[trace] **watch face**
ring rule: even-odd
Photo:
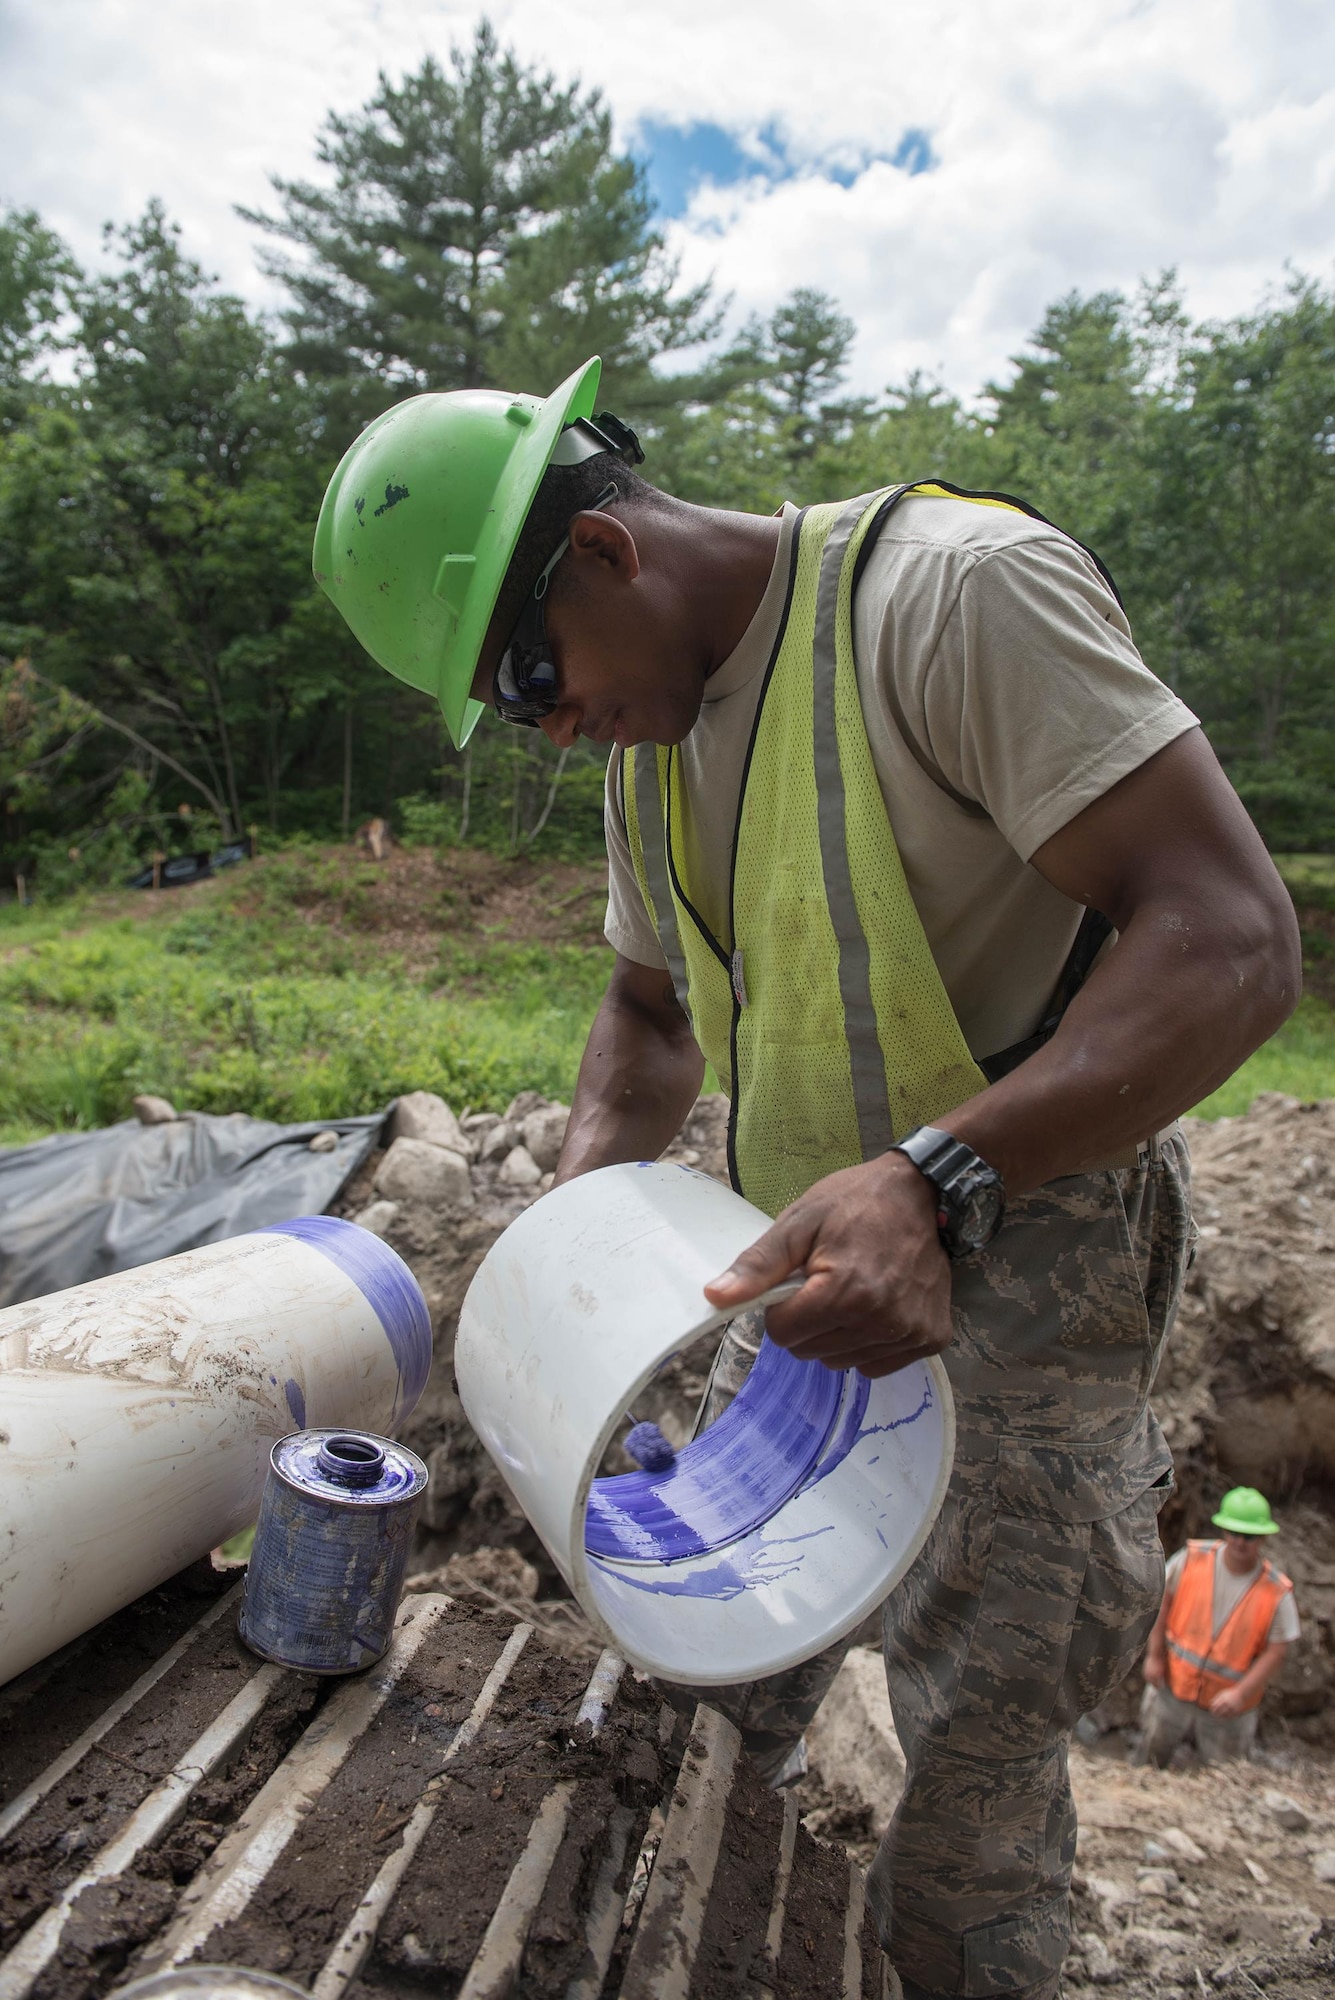
[[[998,1225],[1003,1208],[1003,1193],[998,1185],[986,1183],[972,1189],[961,1204],[959,1214],[959,1236],[975,1248],[981,1248],[990,1241]]]

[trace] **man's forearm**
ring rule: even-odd
[[[1282,1666],[1288,1645],[1283,1642],[1272,1642],[1265,1647],[1244,1677],[1237,1685],[1236,1694],[1241,1701],[1250,1702],[1253,1697],[1259,1695]]]
[[[1120,937],[1076,998],[1051,1042],[1004,1079],[939,1121],[995,1166],[1016,1194],[1123,1152],[1201,1101],[1283,1022],[1298,1001],[1302,955],[1292,904],[1264,848],[1199,732],[1192,732],[1152,759],[1037,850],[1034,867],[1071,899],[1105,911]]]
[[[586,1044],[566,1135],[555,1176],[556,1184],[605,1165],[657,1157],[675,1137],[696,1099],[704,1075],[704,1059],[664,975],[642,967],[631,970],[620,960]]]
[[[1215,1090],[1286,1017],[1296,998],[1296,983],[1270,951],[1270,932],[1259,912],[1249,937],[1241,923],[1229,938],[1200,924],[1184,935],[1168,926],[1166,911],[1152,905],[1138,910],[1116,945],[1074,1001],[1054,1039],[1015,1071],[940,1121],[1000,1171],[1009,1191],[1019,1193],[1107,1158],[1159,1130]]]

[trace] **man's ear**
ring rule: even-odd
[[[617,573],[623,581],[634,581],[640,573],[640,558],[634,537],[625,523],[612,514],[597,510],[585,510],[573,516],[570,525],[570,553],[577,565],[592,564],[603,566]]]

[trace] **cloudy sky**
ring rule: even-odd
[[[523,56],[603,89],[623,141],[644,155],[686,277],[712,275],[740,318],[805,283],[831,291],[859,324],[853,386],[870,392],[920,366],[967,393],[1004,366],[1050,299],[1067,290],[1133,286],[1139,276],[1176,264],[1197,315],[1242,311],[1291,264],[1329,280],[1335,273],[1335,7],[1330,0],[847,0],[830,7],[775,0],[496,0],[490,15]],[[254,265],[254,233],[234,216],[233,203],[265,205],[268,172],[307,174],[323,113],[362,104],[382,67],[394,75],[470,34],[478,8],[445,0],[43,0],[0,0],[0,200],[35,206],[85,257],[95,256],[103,220],[128,220],[156,193],[183,224],[189,249],[254,302],[276,303]]]

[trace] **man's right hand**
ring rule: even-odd
[[[1143,1664],[1142,1672],[1145,1682],[1153,1686],[1162,1686],[1166,1680],[1166,1655],[1161,1652],[1147,1652]]]

